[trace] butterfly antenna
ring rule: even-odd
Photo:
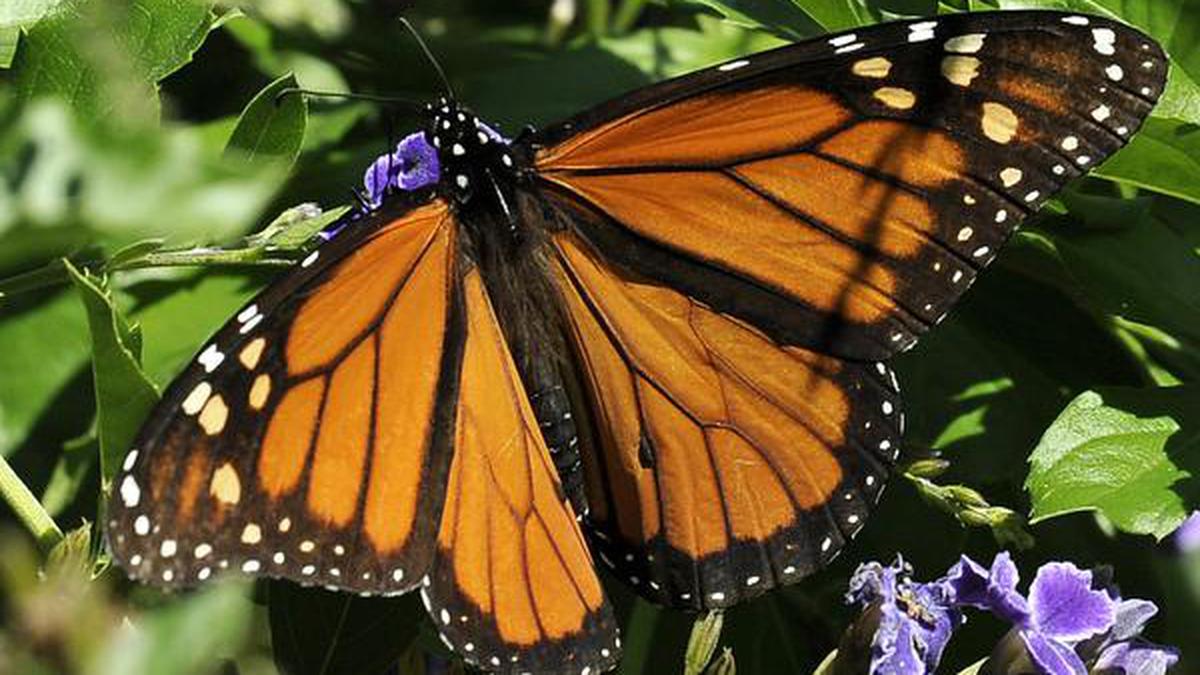
[[[445,73],[442,67],[417,30],[406,17],[400,17],[400,21],[413,37],[428,60],[433,66],[441,81],[444,91],[450,98],[455,99],[456,97]]]
[[[415,99],[395,96],[386,96],[356,93],[323,91],[313,90],[295,87],[287,87],[279,91],[274,98],[277,106],[286,96],[297,95],[321,98],[337,98],[385,103],[407,108],[418,112],[424,109],[423,103]]]

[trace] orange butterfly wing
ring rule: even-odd
[[[619,652],[617,630],[574,515],[568,504],[476,270],[463,274],[459,224],[444,201],[370,217],[346,231],[240,312],[171,386],[139,436],[118,477],[106,527],[114,557],[134,578],[167,587],[191,586],[227,569],[367,594],[398,594],[420,586],[433,619],[447,643],[468,660],[483,666],[551,672],[566,662],[573,672],[614,664]]]
[[[454,435],[456,449],[438,541],[437,563],[422,595],[444,641],[477,666],[519,671],[578,673],[602,671],[615,664],[619,648],[616,627],[575,516],[561,488],[553,464],[478,271],[473,269],[464,280],[467,338],[460,380]]]
[[[726,606],[813,571],[828,561],[860,526],[885,481],[900,440],[902,421],[895,379],[881,361],[910,346],[944,316],[1019,223],[1062,186],[1115,151],[1135,132],[1164,88],[1167,61],[1158,46],[1137,31],[1108,20],[1049,12],[1007,12],[945,16],[873,27],[750,56],[635,92],[548,130],[534,139],[536,174],[562,231],[554,236],[562,291],[593,429],[584,442],[590,521],[600,558],[650,599],[694,609]]]
[[[782,341],[855,360],[881,360],[907,347],[939,320],[995,254],[1015,226],[1065,184],[1122,146],[1149,112],[1164,86],[1167,62],[1158,46],[1136,31],[1109,20],[1043,12],[960,14],[878,26],[755,55],[643,90],[547,131],[538,139],[537,168],[548,189],[565,194],[606,214],[583,233],[610,259],[685,292],[718,310],[743,318]]]
[[[902,416],[892,374],[886,367],[852,364],[800,348],[780,345],[743,321],[715,312],[677,291],[612,267],[575,235],[561,234],[556,241],[560,254],[557,265],[596,428],[594,452],[585,452],[591,513],[599,557],[647,596],[664,604],[696,608],[728,606],[809,574],[830,560],[860,527],[881,492],[901,434]]]
[[[446,380],[461,347],[462,329],[453,320],[451,287],[455,231],[446,205],[438,202],[375,220],[382,224],[357,223],[252,302],[218,334],[168,390],[140,434],[117,477],[108,523],[109,541],[116,559],[136,578],[161,585],[190,586],[228,568],[364,592],[399,592],[414,587],[431,562],[450,449],[438,426],[449,394]]]

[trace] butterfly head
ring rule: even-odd
[[[436,151],[441,169],[441,181],[443,186],[456,201],[464,203],[483,185],[498,180],[507,182],[516,176],[515,157],[506,138],[463,106],[448,98],[442,98],[428,106],[431,122],[425,134]]]

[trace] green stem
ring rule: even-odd
[[[275,266],[290,266],[293,260],[267,257],[265,249],[260,247],[237,249],[203,249],[167,250],[149,253],[142,257],[110,267],[106,271],[119,271],[157,267],[202,266],[239,266],[252,265]]]
[[[134,258],[114,263],[94,260],[77,262],[78,267],[92,271],[115,272],[151,268],[202,266],[216,267],[220,266],[239,267],[252,266],[285,267],[294,263],[288,258],[269,257],[267,248],[259,247],[235,249],[214,249],[194,248],[151,252]],[[61,286],[70,283],[71,279],[61,261],[56,261],[41,268],[0,281],[0,298]]]
[[[48,552],[63,538],[63,533],[41,504],[11,467],[6,458],[0,455],[0,492],[21,521],[37,540],[43,551]]]

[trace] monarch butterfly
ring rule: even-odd
[[[419,592],[445,643],[470,663],[496,671],[593,673],[613,667],[621,651],[617,628],[594,569],[592,553],[648,599],[691,610],[726,607],[803,577],[827,564],[862,526],[897,455],[904,424],[896,378],[885,362],[941,320],[1020,222],[1068,181],[1119,149],[1139,127],[1163,90],[1168,61],[1152,39],[1108,19],[1053,11],[951,15],[857,29],[742,58],[630,93],[546,129],[508,141],[454,99],[429,105],[425,128],[368,170],[369,209],[338,224],[338,232],[236,315],[171,385],[137,437],[116,480],[106,531],[115,559],[136,579],[168,587],[188,587],[226,569],[369,594]]]

